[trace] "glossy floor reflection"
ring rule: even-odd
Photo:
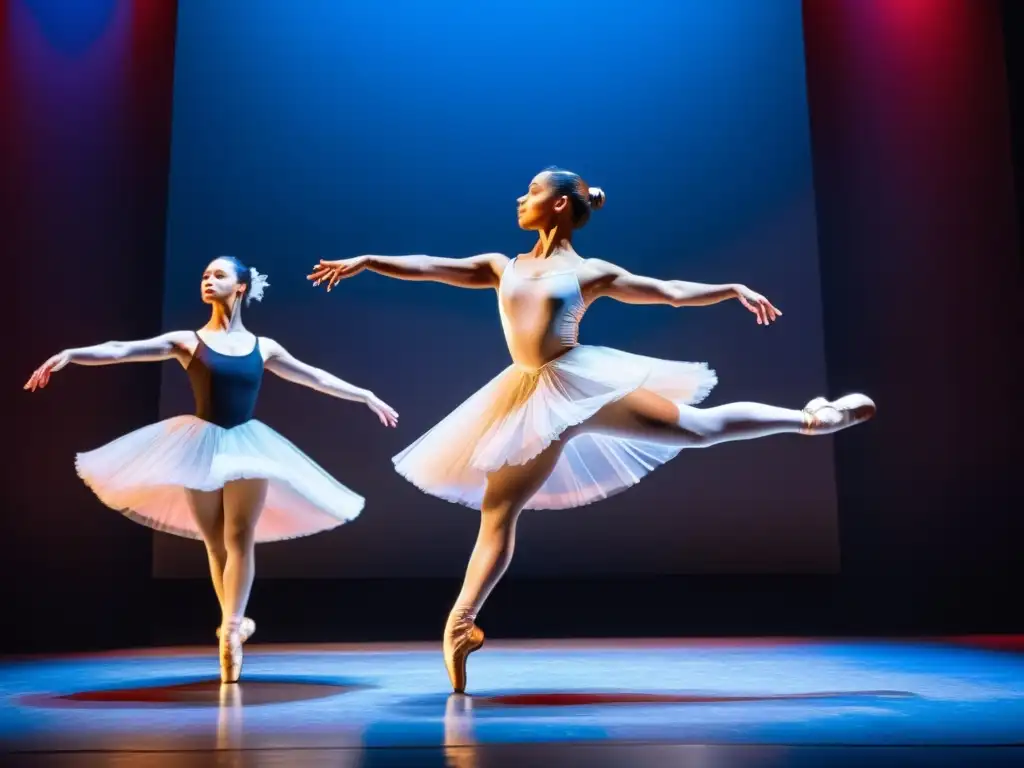
[[[444,669],[435,646],[365,646],[249,647],[242,684],[222,686],[217,682],[215,649],[178,649],[4,661],[0,669],[0,748],[24,766],[196,765],[231,754],[230,765],[353,766],[418,765],[700,765],[1018,765],[1022,754],[1004,747],[1024,745],[1024,656],[1007,647],[957,642],[765,641],[491,643],[470,660],[470,696],[449,696]]]

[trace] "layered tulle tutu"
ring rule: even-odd
[[[717,383],[716,374],[703,363],[666,361],[596,346],[578,346],[534,372],[512,364],[462,404],[456,410],[393,459],[397,472],[428,494],[478,509],[482,502],[488,473],[507,465],[519,465],[531,460],[570,427],[580,424],[604,406],[640,388],[651,390],[679,404],[696,404],[705,398]],[[529,509],[554,509],[575,507],[606,498],[630,486],[680,453],[680,448],[584,432],[571,438],[546,482],[525,506]]]
[[[93,451],[76,455],[77,473],[104,504],[151,528],[194,539],[202,538],[188,506],[186,489],[209,491],[221,488],[229,481],[241,479],[265,479],[269,480],[265,505],[256,527],[256,541],[265,542],[305,536],[334,528],[359,516],[365,500],[338,482],[288,440],[255,419],[228,430],[193,416],[179,416],[138,429]]]

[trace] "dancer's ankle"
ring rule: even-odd
[[[477,617],[478,611],[474,605],[470,604],[464,604],[456,603],[449,615],[448,623],[452,624],[465,622],[474,623]]]

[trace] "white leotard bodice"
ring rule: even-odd
[[[587,307],[581,291],[579,280],[574,269],[560,270],[534,275],[524,275],[516,270],[517,259],[513,258],[507,265],[502,274],[498,289],[499,311],[507,345],[513,360],[518,366],[531,370],[537,370],[577,345],[579,325]]]

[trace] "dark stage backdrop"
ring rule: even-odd
[[[493,293],[361,276],[327,296],[304,279],[315,259],[371,253],[463,256],[492,249],[512,254],[529,249],[532,239],[514,226],[514,199],[546,164],[563,164],[606,189],[609,201],[580,236],[576,247],[644,274],[709,282],[742,281],[769,295],[786,315],[767,331],[735,302],[697,311],[595,304],[582,325],[581,340],[670,359],[707,361],[721,377],[708,405],[746,399],[796,407],[827,391],[800,2],[623,2],[596,9],[589,3],[348,2],[254,0],[241,13],[231,3],[188,3],[179,11],[163,327],[196,328],[207,319],[199,297],[199,276],[209,258],[231,252],[271,276],[266,301],[246,312],[248,326],[283,343],[297,356],[377,392],[402,412],[398,431],[383,430],[367,410],[277,381],[266,381],[257,416],[292,440],[336,477],[369,499],[359,520],[327,534],[260,548],[261,577],[451,577],[461,573],[477,530],[474,512],[422,494],[393,471],[390,459],[508,364]],[[789,436],[686,453],[623,495],[582,509],[528,514],[521,526],[513,576],[562,576],[631,573],[835,572],[839,562],[832,440]],[[153,571],[161,577],[203,576],[207,566],[201,545],[158,534]],[[170,416],[192,408],[184,372],[168,365],[163,378],[162,414]]]
[[[989,626],[1022,626],[1014,584],[1024,579],[1024,519],[1020,479],[1024,379],[1018,359],[1024,323],[1020,309],[1020,256],[1011,133],[1023,130],[1011,120],[1007,70],[1019,88],[1022,26],[995,1],[890,2],[886,0],[806,0],[805,30],[825,308],[829,377],[834,387],[864,381],[881,404],[876,424],[836,439],[844,574],[837,602],[848,617],[889,615],[906,628],[966,616],[990,616]],[[1024,176],[1017,176],[1017,196],[1024,187]],[[1010,55],[1004,58],[1004,30]]]
[[[143,338],[160,332],[176,2],[0,0],[0,182],[4,203],[0,240],[8,289],[0,307],[4,330],[3,411],[6,441],[0,533],[0,599],[5,615],[0,647],[27,650],[146,643],[149,625],[138,616],[149,595],[152,533],[100,505],[75,474],[73,455],[158,418],[160,370],[152,365],[68,369],[56,375],[47,389],[31,396],[20,389],[34,368],[62,348],[117,338]]]

